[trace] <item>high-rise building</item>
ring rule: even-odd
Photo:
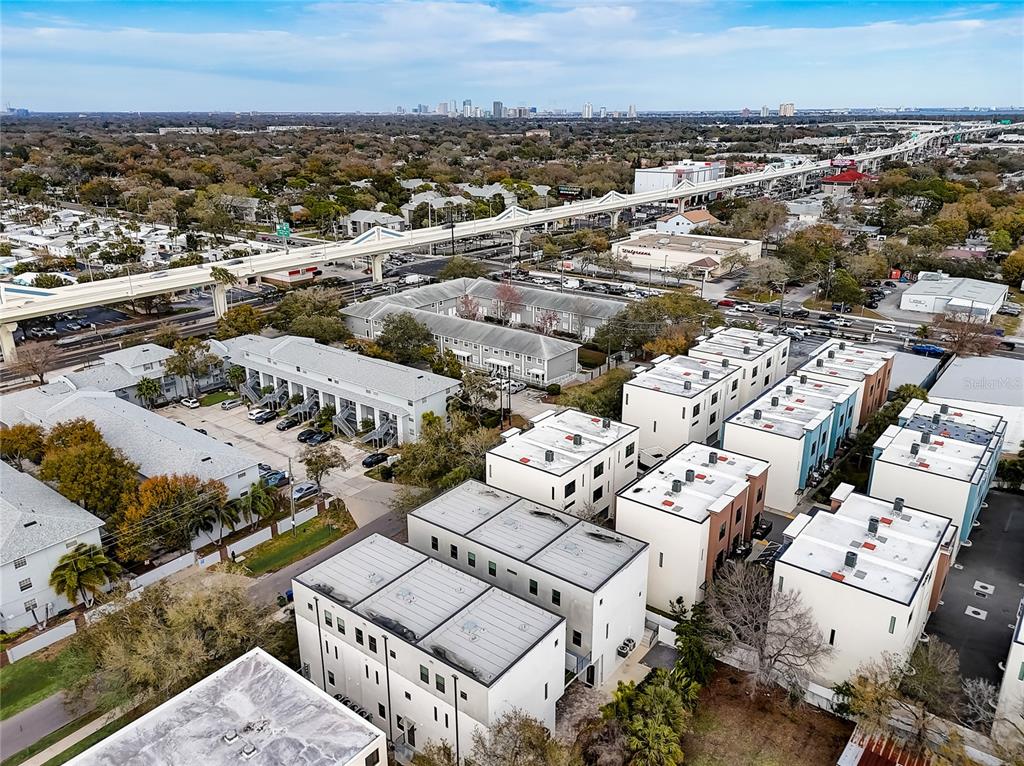
[[[453,117],[457,117],[459,113],[456,99],[450,99],[448,107],[448,114]]]
[[[482,117],[483,113],[482,108],[478,106],[473,107],[472,116],[476,118]]]
[[[467,118],[472,117],[473,113],[472,108],[472,103],[471,99],[465,99],[463,102],[462,116]]]
[[[584,104],[582,110],[582,117],[585,119],[591,119],[593,116],[593,108],[592,103],[588,102]]]
[[[448,111],[448,103],[444,101],[438,103],[436,111],[437,115],[447,115]]]
[[[765,118],[769,117],[770,113],[769,107],[766,105],[762,105],[760,112],[760,117]]]
[[[603,118],[607,117],[607,108],[603,106],[599,108],[599,118]]]
[[[637,112],[635,104],[630,104],[628,108],[628,118],[633,119],[637,117]]]
[[[791,117],[795,116],[795,105],[791,102],[787,102],[785,103],[781,103],[779,107],[779,117]]]
[[[502,118],[504,115],[504,107],[502,102],[497,100],[493,102],[492,109],[492,116],[495,118]]]

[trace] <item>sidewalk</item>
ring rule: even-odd
[[[42,766],[48,761],[97,731],[104,726],[125,714],[126,710],[118,708],[98,718],[82,727],[76,731],[27,760],[23,762],[22,766]]]
[[[79,716],[69,713],[64,704],[64,692],[61,691],[0,722],[0,758],[5,759],[29,746],[74,720]]]

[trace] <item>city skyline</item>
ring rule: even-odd
[[[636,103],[640,111],[759,110],[761,105],[791,102],[811,108],[947,106],[1002,106],[1024,102],[1018,34],[1024,17],[1013,4],[897,3],[863,6],[823,2],[729,3],[597,2],[407,2],[246,4],[243,16],[238,3],[101,2],[77,3],[15,0],[7,3],[2,28],[5,64],[1,79],[6,102],[35,111],[394,111],[397,103],[407,107],[472,94],[473,105],[535,106],[541,111],[580,112],[584,103],[621,112]]]

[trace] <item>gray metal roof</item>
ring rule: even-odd
[[[1021,382],[1024,378],[1024,361],[1008,357],[994,356],[956,358],[946,369],[929,391],[930,398],[961,399],[969,403],[987,403],[1024,408],[1024,395],[1022,395]]]
[[[948,278],[944,279],[920,279],[905,289],[903,295],[919,295],[924,296],[947,297],[964,301],[976,301],[991,304],[998,304],[1003,301],[1007,293],[1007,287],[997,283],[967,278]]]
[[[70,383],[77,389],[89,389],[110,392],[121,391],[135,386],[141,378],[131,373],[126,369],[116,364],[105,364],[84,369],[80,371],[66,373],[61,377]]]
[[[288,372],[312,372],[337,381],[415,401],[460,385],[458,380],[384,360],[364,356],[354,352],[317,343],[312,339],[294,336],[272,339],[259,336],[247,335],[223,341],[228,358],[236,364],[242,364],[244,357],[257,358],[288,366]]]
[[[173,355],[173,351],[153,343],[142,344],[101,354],[100,358],[107,364],[114,364],[129,368],[140,366],[147,363],[157,363],[162,362]]]
[[[3,491],[0,495],[0,563],[5,564],[57,544],[63,543],[102,526],[102,520],[68,500],[32,475],[20,472],[0,460],[0,485]]]
[[[207,766],[233,766],[244,762],[260,766],[346,766],[384,733],[261,649],[255,648],[106,738],[69,762],[75,766],[172,766],[203,763]],[[256,746],[252,756],[242,756],[242,749],[248,745]],[[224,741],[230,731],[238,736],[232,742]]]
[[[900,351],[896,351],[889,383],[889,391],[894,391],[904,384],[911,384],[920,386],[924,385],[941,363],[940,359]]]
[[[615,316],[628,305],[621,301],[600,298],[584,295],[533,288],[516,284],[516,290],[521,294],[523,304],[536,308],[580,315],[604,321]],[[477,278],[468,287],[468,293],[475,297],[494,300],[499,284],[484,278]]]
[[[356,604],[396,579],[426,559],[425,555],[381,535],[372,535],[350,546],[343,551],[306,571],[299,578],[304,584],[329,596],[335,601],[350,606]]]

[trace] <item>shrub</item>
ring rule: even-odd
[[[546,391],[548,395],[555,396],[560,395],[562,390],[561,385],[556,383],[552,383],[547,386]]]

